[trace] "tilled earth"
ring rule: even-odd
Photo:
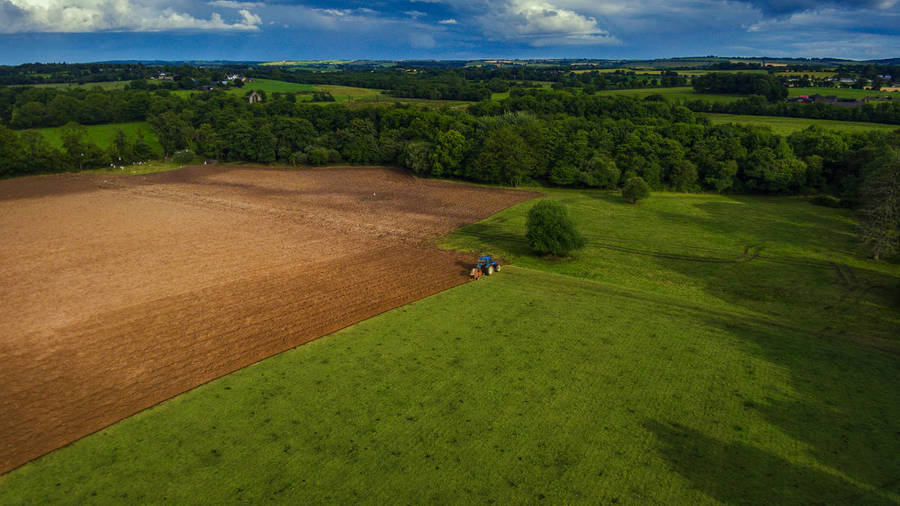
[[[182,392],[257,361],[375,315],[465,282],[473,255],[441,251],[430,246],[430,239],[534,197],[533,193],[417,179],[392,169],[364,167],[286,170],[246,167],[208,166],[143,176],[62,175],[0,180],[0,474]]]

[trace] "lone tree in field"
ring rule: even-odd
[[[896,152],[874,162],[874,169],[866,179],[860,190],[860,194],[863,205],[860,211],[860,220],[859,229],[862,242],[869,247],[875,260],[880,260],[882,256],[890,255],[896,252],[900,243],[900,153]]]
[[[531,248],[540,253],[564,256],[573,250],[583,247],[586,242],[584,238],[577,230],[568,215],[566,207],[560,203],[543,199],[529,210],[526,226],[527,228],[526,237]]]
[[[627,180],[622,189],[622,195],[625,200],[633,204],[640,200],[644,199],[650,196],[650,189],[648,184],[639,176],[633,176]]]

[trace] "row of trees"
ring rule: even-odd
[[[86,128],[76,124],[69,124],[63,129],[61,137],[62,141],[60,147],[51,144],[41,133],[31,130],[19,132],[0,126],[0,177],[92,169],[110,165],[124,165],[158,158],[161,154],[153,148],[148,138],[140,130],[133,138],[119,130],[108,147],[102,148],[90,139]]]
[[[806,118],[881,123],[900,125],[900,100],[856,104],[852,107],[831,105],[822,103],[810,104],[782,102],[769,103],[762,97],[756,95],[730,102],[711,102],[699,100],[689,102],[685,105],[695,112],[708,112],[734,114],[759,115]]]
[[[694,90],[700,93],[725,94],[755,95],[764,97],[768,102],[784,101],[788,96],[788,90],[781,78],[770,74],[752,73],[711,73],[695,77],[693,83]]]
[[[436,110],[405,106],[355,108],[294,102],[285,96],[274,96],[264,104],[250,104],[238,97],[217,93],[186,97],[170,96],[152,103],[147,116],[166,156],[186,148],[213,159],[268,163],[319,164],[335,162],[399,164],[425,177],[446,177],[515,185],[531,180],[562,186],[613,188],[638,175],[653,189],[729,191],[784,194],[812,192],[827,192],[850,197],[856,194],[870,164],[898,138],[884,133],[840,133],[813,128],[784,137],[765,129],[725,125],[714,126],[688,109],[672,103],[536,89],[516,94],[501,102],[485,102],[464,110]],[[70,160],[56,168],[39,169],[40,163],[22,166],[21,173],[74,167],[75,151],[62,150]],[[34,137],[34,132],[12,133],[19,141]],[[7,169],[6,174],[17,173],[18,169]]]

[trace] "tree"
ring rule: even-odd
[[[4,177],[16,175],[23,172],[24,158],[24,152],[18,135],[12,130],[0,125],[0,177]]]
[[[566,207],[557,201],[542,200],[533,206],[529,211],[526,224],[526,237],[531,248],[540,253],[564,256],[572,251],[583,247],[586,243],[585,239],[577,230],[568,215]]]
[[[625,200],[633,204],[640,200],[644,199],[650,196],[650,189],[646,182],[639,176],[635,176],[628,179],[622,189],[622,195]]]
[[[537,165],[537,161],[532,150],[512,126],[492,130],[484,139],[481,152],[472,168],[474,172],[470,173],[471,177],[478,180],[495,183],[509,184],[517,187]]]
[[[613,188],[618,184],[621,174],[619,169],[611,158],[601,153],[597,153],[591,159],[587,161],[582,172],[579,175],[579,181],[584,184],[591,187],[596,187],[609,189]]]
[[[874,259],[879,261],[882,256],[893,254],[900,245],[900,153],[894,152],[875,161],[874,168],[859,190],[863,205],[860,211],[859,231],[862,242],[869,248]]]
[[[412,142],[406,145],[402,156],[404,166],[412,170],[417,175],[422,176],[426,176],[430,174],[429,152],[431,148],[430,144],[425,142]]]
[[[429,154],[429,158],[431,166],[431,174],[438,177],[454,175],[456,170],[461,164],[466,152],[466,139],[460,132],[452,129],[438,134],[433,147]]]

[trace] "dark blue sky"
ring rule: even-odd
[[[557,57],[644,58],[700,55],[826,57],[862,59],[900,57],[900,2],[896,0],[817,1],[813,0],[492,0],[426,0],[249,2],[233,0],[179,1],[137,0],[0,0],[0,65],[37,61],[94,61],[116,59],[187,59],[270,60],[293,59],[445,59]]]

